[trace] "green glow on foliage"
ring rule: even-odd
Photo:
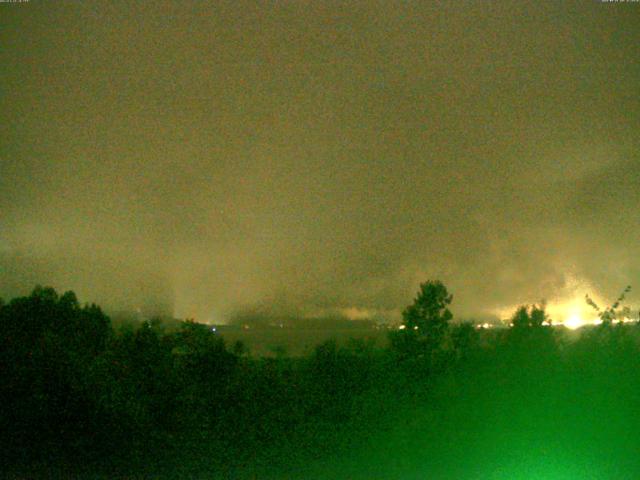
[[[613,478],[603,471],[602,465],[595,464],[583,458],[577,459],[560,450],[552,453],[533,452],[529,455],[520,455],[510,460],[506,458],[502,460],[500,466],[480,475],[473,477],[478,480],[566,480],[593,479],[606,479]],[[504,456],[509,456],[507,451]]]

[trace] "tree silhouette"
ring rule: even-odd
[[[629,284],[622,292],[613,304],[603,310],[595,302],[589,295],[585,295],[585,302],[596,311],[601,321],[603,326],[608,326],[619,317],[623,317],[630,312],[628,308],[618,311],[618,309],[625,298],[627,293],[631,291],[631,286]]]
[[[543,326],[545,322],[549,322],[549,318],[545,311],[545,305],[530,305],[532,306],[523,305],[517,309],[511,320],[512,325],[514,329],[538,328]]]
[[[442,340],[448,328],[449,322],[453,317],[448,307],[451,303],[453,298],[441,281],[428,281],[420,285],[420,289],[412,305],[408,306],[403,312],[403,325],[409,330],[416,331],[419,337],[427,339],[430,343],[439,344]]]
[[[390,335],[390,340],[394,349],[404,354],[413,355],[423,353],[427,350],[432,350],[442,345],[449,327],[449,323],[454,316],[448,308],[453,298],[443,283],[437,280],[430,280],[421,284],[417,295],[412,304],[402,312],[403,319],[401,330]]]

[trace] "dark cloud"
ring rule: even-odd
[[[458,313],[479,316],[517,302],[561,298],[579,279],[607,294],[640,278],[637,241],[640,102],[635,87],[640,79],[640,24],[637,4],[566,3],[527,5],[506,2],[450,4],[391,2],[287,2],[277,5],[237,2],[188,5],[165,1],[147,5],[130,2],[66,4],[3,4],[2,8],[0,198],[0,274],[4,296],[31,288],[34,281],[74,289],[82,296],[116,306],[155,302],[171,305],[177,315],[209,320],[273,301],[280,311],[396,311],[410,301],[419,281],[439,277],[453,290]]]

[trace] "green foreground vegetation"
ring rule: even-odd
[[[544,307],[520,307],[510,329],[478,330],[469,325],[452,323],[451,296],[440,282],[426,282],[403,315],[405,329],[392,332],[388,348],[357,338],[342,347],[330,340],[305,357],[251,357],[238,343],[230,346],[208,326],[186,321],[171,331],[156,321],[114,330],[108,317],[95,305],[81,306],[72,291],[59,296],[53,289],[37,287],[31,295],[0,304],[0,466],[4,478],[184,478],[279,479],[636,479],[640,474],[640,326],[605,321],[599,327],[583,328],[571,338],[563,328],[547,326]],[[604,320],[615,318],[615,308],[603,311]]]

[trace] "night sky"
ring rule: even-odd
[[[5,298],[30,291],[36,283],[72,290],[111,309],[151,308],[214,323],[246,310],[305,315],[341,314],[394,319],[413,297],[420,281],[440,278],[454,295],[452,309],[458,318],[500,315],[520,303],[548,300],[550,305],[584,304],[584,293],[611,302],[628,283],[636,288],[628,298],[637,304],[640,274],[640,3],[555,2],[295,1],[271,2],[85,1],[0,3],[0,295]]]

